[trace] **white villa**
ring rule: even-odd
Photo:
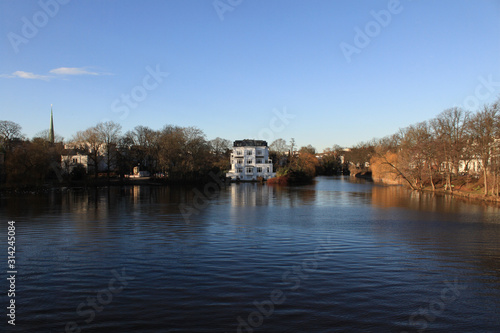
[[[273,170],[273,166],[272,162],[269,158],[269,149],[266,141],[245,139],[245,140],[236,140],[233,145],[233,150],[231,154],[231,169],[225,176],[234,181],[255,181],[261,178],[266,180],[276,176],[276,174]]]
[[[74,142],[69,144],[65,144],[63,153],[61,156],[61,167],[63,172],[68,174],[72,172],[77,165],[82,165],[87,173],[95,171],[95,166],[93,161],[88,156],[92,151],[88,143],[75,144]],[[106,158],[106,146],[102,144],[98,151],[99,158],[98,163],[98,171],[105,170],[107,169]]]
[[[61,157],[61,167],[63,172],[69,174],[79,165],[82,165],[87,173],[89,172],[90,166],[88,155],[79,151],[73,149],[71,150],[66,150],[64,154]]]

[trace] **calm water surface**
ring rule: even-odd
[[[0,198],[1,238],[6,239],[8,220],[16,220],[17,251],[16,327],[9,326],[4,312],[1,326],[10,332],[472,332],[500,332],[500,209],[428,194],[411,193],[401,188],[388,188],[340,177],[319,177],[314,185],[295,187],[275,187],[257,184],[235,184],[214,193],[209,185],[211,199],[206,199],[190,187],[126,187]],[[7,307],[6,293],[2,292],[2,308]],[[8,290],[6,280],[2,279],[1,290]]]

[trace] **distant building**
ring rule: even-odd
[[[87,174],[93,166],[90,162],[87,153],[83,151],[75,149],[65,149],[64,153],[61,156],[61,167],[64,173],[70,174],[77,166],[82,166],[85,170]]]
[[[83,166],[87,174],[95,172],[96,164],[88,155],[94,153],[89,143],[73,143],[65,144],[63,152],[61,156],[61,167],[64,172],[70,174],[74,168],[80,165]],[[97,172],[107,170],[106,145],[101,145],[98,150],[97,157]],[[115,168],[115,165],[111,164],[111,168]]]
[[[132,178],[149,177],[150,177],[150,175],[149,171],[141,171],[139,166],[137,166],[133,168],[133,174],[128,177]]]
[[[273,172],[273,166],[272,162],[269,158],[269,149],[266,141],[258,140],[251,140],[247,139],[234,141],[233,148],[231,155],[231,170],[225,175],[233,181],[255,181],[261,178],[266,180],[276,176],[276,172]]]

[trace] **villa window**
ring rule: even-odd
[[[253,160],[252,159],[248,159],[247,162],[248,164],[252,164],[253,162]]]
[[[253,153],[253,151],[252,150],[248,150],[247,153],[247,155],[252,155]]]
[[[241,159],[237,159],[237,164],[243,164],[243,160]]]
[[[237,168],[236,171],[238,173],[242,173],[243,172],[243,168]]]
[[[261,150],[257,150],[256,153],[257,156],[263,156],[263,154]]]
[[[246,169],[246,173],[253,173],[253,167],[247,167]]]
[[[262,167],[257,167],[257,171],[258,173],[262,173]]]
[[[267,167],[267,172],[270,172],[270,167]]]
[[[263,163],[262,160],[263,159],[257,159],[257,163],[260,164],[258,163]]]
[[[237,156],[242,156],[243,154],[244,153],[240,150],[237,150],[236,153]]]

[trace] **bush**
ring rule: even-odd
[[[84,180],[86,176],[86,172],[85,167],[81,164],[77,164],[73,169],[70,174],[71,178],[71,180],[79,181],[80,180]]]

